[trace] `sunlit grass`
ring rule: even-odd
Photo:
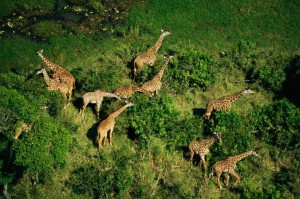
[[[282,1],[236,1],[215,1],[213,2],[204,0],[200,1],[163,1],[151,0],[147,3],[135,6],[129,16],[128,26],[140,29],[139,34],[143,34],[145,31],[154,34],[157,29],[164,28],[168,29],[173,33],[170,37],[170,43],[185,43],[189,41],[195,44],[202,46],[211,50],[225,50],[231,47],[240,40],[245,40],[257,43],[262,47],[269,47],[291,52],[299,47],[300,43],[298,38],[300,34],[299,26],[300,20],[300,15],[297,10],[299,7],[299,1],[292,1],[288,2]]]

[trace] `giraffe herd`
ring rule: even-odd
[[[126,104],[119,109],[112,113],[98,125],[96,141],[98,145],[98,150],[100,151],[105,142],[106,138],[108,137],[110,146],[112,143],[112,135],[115,123],[115,118],[126,109],[134,104],[126,100],[137,92],[140,92],[152,97],[158,92],[162,85],[162,78],[172,56],[165,56],[165,62],[156,75],[150,80],[146,82],[140,87],[136,85],[131,85],[118,88],[113,93],[104,91],[98,89],[92,92],[85,93],[82,97],[82,106],[79,113],[83,116],[86,106],[90,103],[96,104],[96,110],[97,118],[99,118],[100,107],[105,96],[106,97],[111,97],[120,100],[125,100]],[[36,53],[46,65],[51,69],[53,74],[52,79],[44,68],[40,69],[36,74],[42,74],[49,90],[58,90],[67,100],[67,106],[70,104],[74,88],[75,88],[75,78],[66,70],[62,67],[53,63],[43,56],[43,50],[38,50]],[[243,159],[250,155],[260,156],[254,151],[249,151],[228,158],[224,160],[216,162],[213,166],[211,175],[216,174],[216,182],[221,190],[222,186],[220,182],[220,177],[222,173],[226,173],[225,178],[225,185],[228,186],[229,182],[229,174],[236,178],[236,183],[240,182],[240,178],[234,170],[238,161]],[[200,158],[199,166],[204,165],[205,174],[206,176],[207,165],[205,161],[205,156],[209,153],[209,149],[217,140],[222,144],[221,132],[213,132],[213,136],[210,138],[191,141],[188,147],[190,154],[190,162],[192,162],[195,154],[199,154]],[[172,33],[165,30],[161,30],[162,33],[156,43],[145,52],[137,56],[134,60],[134,64],[133,69],[134,79],[137,77],[145,64],[152,66],[156,60],[156,54],[162,44],[163,38]],[[226,110],[230,108],[231,104],[246,94],[254,93],[254,91],[248,88],[247,88],[237,93],[208,101],[205,112],[203,116],[205,120],[210,120],[210,117],[213,110]],[[17,140],[22,131],[26,132],[30,130],[32,125],[22,124],[22,126],[17,129],[15,138]]]

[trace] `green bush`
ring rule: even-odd
[[[255,137],[253,133],[253,129],[250,124],[247,117],[239,114],[233,111],[228,112],[222,111],[218,111],[220,112],[216,112],[216,116],[211,121],[210,128],[215,131],[217,130],[222,132],[222,148],[216,148],[211,150],[218,154],[218,159],[225,159],[228,155],[239,154],[248,150],[254,149],[255,145]]]
[[[265,140],[270,144],[278,146],[282,148],[294,149],[293,147],[295,144],[300,142],[300,137],[297,132],[298,132],[300,128],[299,123],[300,125],[300,109],[298,108],[287,100],[283,99],[276,102],[272,105],[268,105],[260,107],[260,108],[251,114],[251,123],[253,127],[257,129],[259,133],[259,138]]]
[[[43,40],[46,40],[50,38],[51,37],[57,37],[66,35],[66,31],[63,29],[62,25],[54,21],[41,21],[37,23],[36,23],[29,28],[32,30],[33,35]]]
[[[83,165],[77,168],[71,173],[70,178],[66,181],[66,185],[71,188],[77,195],[86,194],[94,198],[115,197],[123,197],[130,192],[130,188],[133,182],[134,177],[132,167],[135,160],[132,154],[128,145],[123,145],[119,148],[112,152],[105,151],[101,151],[97,164],[89,164]]]
[[[62,95],[57,91],[48,91],[47,87],[42,77],[31,78],[27,79],[23,76],[14,73],[8,72],[10,73],[6,73],[0,74],[0,85],[2,85],[9,89],[18,90],[19,95],[21,95],[35,107],[41,110],[42,107],[48,107],[47,111],[49,114],[54,116],[59,114],[62,110],[64,105],[64,99]]]
[[[24,134],[18,142],[14,142],[13,146],[13,150],[15,154],[15,164],[23,167],[32,171],[41,173],[47,171],[54,169],[52,168],[62,167],[66,161],[66,154],[71,144],[71,138],[69,132],[64,128],[51,119],[47,117],[42,117],[37,121],[33,124],[33,128],[29,132]]]
[[[282,91],[283,83],[286,78],[285,69],[287,65],[287,60],[283,56],[278,53],[274,53],[270,51],[260,51],[258,47],[255,44],[248,41],[240,41],[237,45],[237,47],[233,49],[229,57],[222,60],[220,65],[222,66],[229,67],[227,66],[233,67],[237,66],[239,68],[243,70],[246,75],[247,80],[259,82],[265,89],[270,90],[276,93]]]
[[[169,88],[176,91],[176,92],[181,93],[193,88],[198,88],[202,90],[205,90],[214,83],[214,74],[213,72],[214,62],[212,58],[206,55],[202,54],[197,50],[193,49],[189,49],[180,53],[179,56],[170,63],[169,68],[166,72],[166,82]]]
[[[129,125],[134,132],[136,136],[146,140],[149,135],[154,135],[160,138],[166,139],[173,134],[172,129],[172,124],[177,117],[178,111],[174,107],[174,103],[172,98],[165,92],[161,91],[156,97],[150,98],[142,94],[140,95],[135,95],[132,99],[135,105],[128,110],[128,117],[127,122],[128,120]]]

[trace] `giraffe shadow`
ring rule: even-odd
[[[134,79],[135,78],[134,75],[134,62],[135,58],[132,58],[131,60],[127,62],[126,66],[130,71],[129,75],[128,75],[130,79]]]
[[[131,126],[127,128],[127,133],[128,131],[127,138],[133,141],[137,140],[137,138],[138,140],[140,136],[136,134],[135,129]]]
[[[76,97],[78,98],[74,98],[72,101],[72,105],[78,109],[80,111],[82,104],[82,98],[80,97]]]
[[[188,146],[177,146],[176,149],[177,151],[181,151],[183,155],[183,158],[187,161],[189,162],[190,160],[190,154]],[[200,160],[200,156],[198,154],[194,154],[193,160],[192,161],[192,165],[196,166],[197,165],[199,164]]]
[[[97,132],[98,124],[99,126],[100,122],[96,122],[96,123],[92,125],[92,127],[88,129],[86,136],[90,139],[95,147],[98,147],[96,141],[98,132],[97,134]]]
[[[203,117],[204,112],[205,114],[206,109],[204,108],[194,108],[193,111],[193,115],[201,117]]]

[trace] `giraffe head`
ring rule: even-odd
[[[172,33],[170,31],[161,29],[162,34],[164,37]]]
[[[214,138],[219,140],[220,142],[221,143],[222,143],[221,134],[221,132],[217,131],[218,132],[213,132]]]
[[[125,102],[126,102],[127,107],[133,106],[134,104],[133,103],[126,100]]]
[[[40,57],[44,55],[41,54],[43,53],[43,49],[37,51],[36,52]]]
[[[37,74],[35,75],[42,74],[40,73],[44,74],[46,72],[45,68],[43,68],[35,73]]]
[[[258,157],[260,157],[253,149],[250,153],[252,153],[250,154]]]
[[[165,60],[169,61],[173,56],[171,55],[167,55],[163,56]]]
[[[248,87],[244,89],[243,94],[251,94],[256,92],[252,90]]]

